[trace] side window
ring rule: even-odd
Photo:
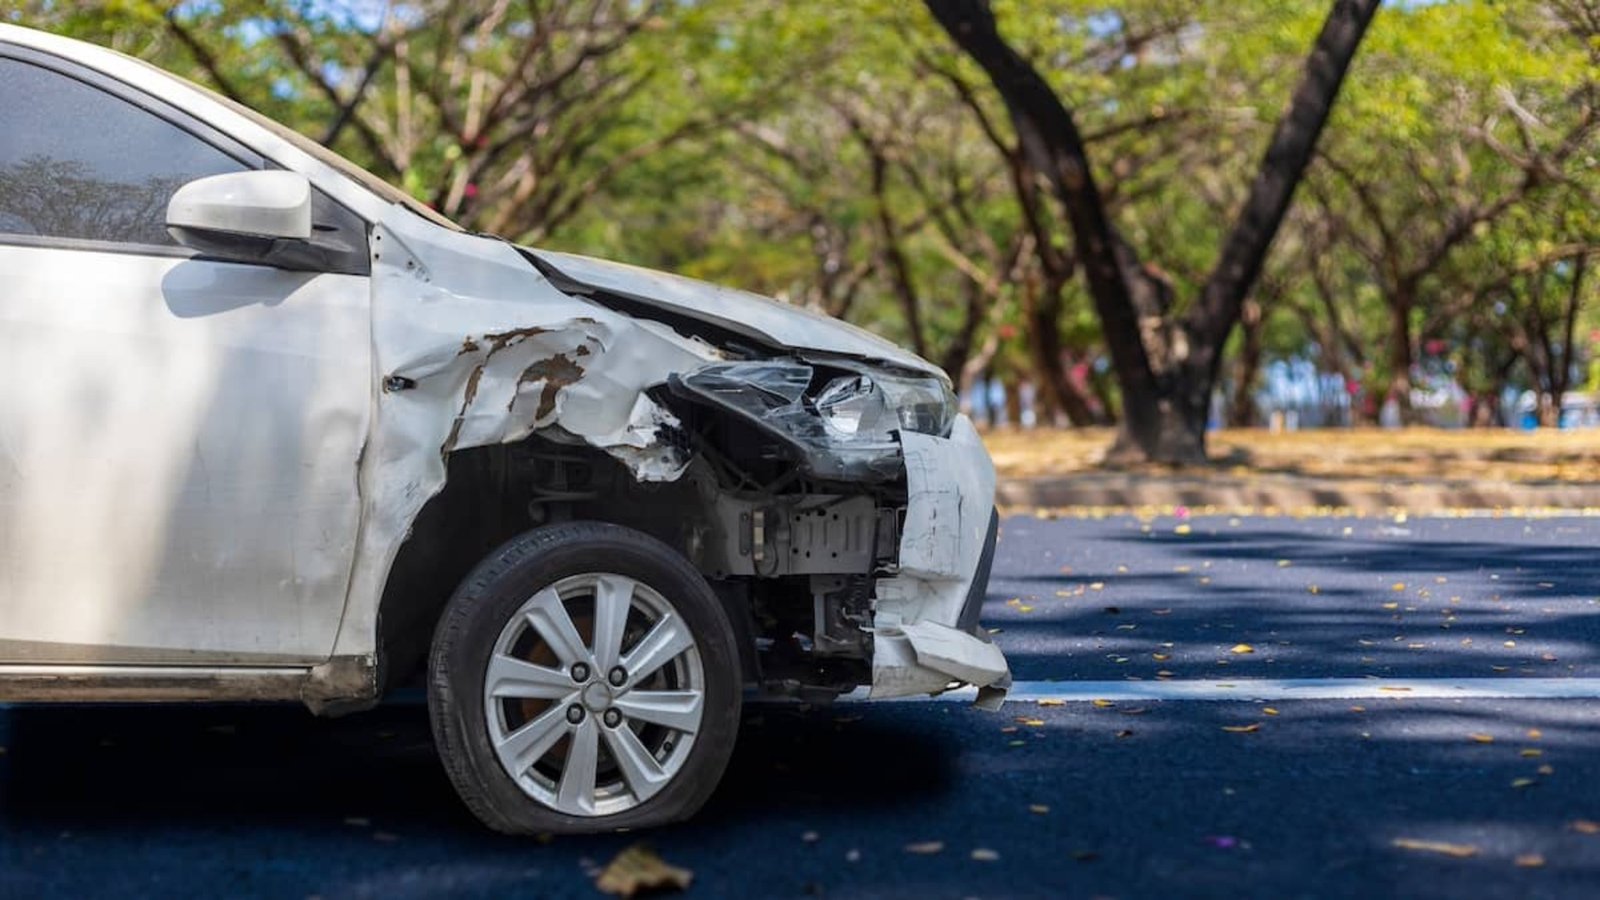
[[[179,186],[195,178],[247,169],[244,164],[175,125],[124,100],[61,73],[18,60],[0,57],[0,174],[0,240],[7,234],[155,245],[174,245],[165,228],[166,203]]]

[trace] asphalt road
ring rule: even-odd
[[[726,782],[696,821],[647,835],[512,841],[482,831],[458,805],[433,757],[423,709],[411,703],[326,722],[291,708],[0,708],[0,897],[168,896],[379,897],[490,896],[593,897],[592,871],[640,838],[696,877],[690,896],[989,897],[1600,897],[1600,817],[1600,699],[1419,699],[1400,692],[1374,699],[1010,703],[997,715],[945,701],[752,711]],[[1019,680],[1180,685],[1203,680],[1358,678],[1498,679],[1600,677],[1600,519],[1512,520],[1166,519],[1042,520],[1005,520],[987,617]],[[937,853],[906,851],[936,841]]]

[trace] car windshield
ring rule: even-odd
[[[177,80],[219,102],[272,132],[319,161],[335,169],[386,201],[399,204],[434,223],[456,231],[465,230],[450,219],[410,195],[306,136],[220,93],[134,57],[128,57],[145,66]]]

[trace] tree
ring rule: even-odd
[[[1171,284],[1147,267],[1109,219],[1074,115],[1040,74],[1002,38],[987,0],[928,0],[928,7],[945,30],[989,75],[1033,164],[1047,175],[1066,214],[1123,393],[1123,422],[1117,447],[1167,464],[1204,461],[1206,419],[1224,345],[1236,322],[1317,142],[1350,63],[1378,4],[1375,0],[1338,0],[1322,27],[1288,111],[1278,125],[1240,213],[1205,286],[1182,319],[1174,318]]]
[[[1123,396],[1123,423],[1118,447],[1158,462],[1184,463],[1204,460],[1206,419],[1225,341],[1234,328],[1299,181],[1311,159],[1318,138],[1356,50],[1377,7],[1377,0],[1337,0],[1306,62],[1301,81],[1266,150],[1246,200],[1206,282],[1184,316],[1175,316],[1171,284],[1146,266],[1110,220],[1074,115],[1033,66],[1002,38],[988,0],[927,0],[930,11],[955,41],[982,68],[1005,103],[1013,125],[1034,165],[1051,179],[1056,198],[1070,222],[1077,251],[1109,348]]]
[[[1557,246],[1584,242],[1571,223],[1556,228],[1575,198],[1595,190],[1591,151],[1600,121],[1595,80],[1600,55],[1593,39],[1600,5],[1588,0],[1511,0],[1493,4],[1432,4],[1393,9],[1364,44],[1360,73],[1348,87],[1306,185],[1325,259],[1313,268],[1326,303],[1321,326],[1346,336],[1341,342],[1363,363],[1365,380],[1375,398],[1393,398],[1406,422],[1416,419],[1410,407],[1413,373],[1441,362],[1424,347],[1458,346],[1449,363],[1488,421],[1495,398],[1520,369],[1518,355],[1505,340],[1510,322],[1496,307],[1523,308],[1526,269]]]
[[[169,6],[146,0],[69,11],[35,0],[37,18],[93,39],[100,39],[194,78],[330,146],[468,227],[539,243],[568,223],[631,166],[675,144],[722,129],[770,101],[771,89],[806,60],[779,60],[754,71],[740,55],[748,50],[722,16],[734,3],[657,0],[492,0],[480,3],[415,0],[377,4],[267,0]]]

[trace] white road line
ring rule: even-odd
[[[1007,703],[1035,703],[1041,700],[1084,701],[1099,699],[1114,701],[1211,701],[1367,699],[1511,698],[1534,699],[1600,698],[1600,678],[1334,678],[1134,681],[1016,681],[1007,697]],[[969,688],[926,698],[905,698],[909,700],[972,701],[976,692]]]

